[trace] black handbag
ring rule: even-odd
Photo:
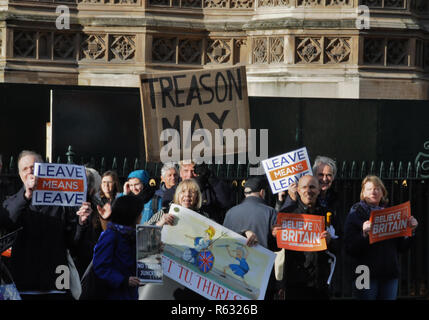
[[[93,266],[93,261],[91,261],[84,274],[81,280],[82,291],[79,300],[102,300],[106,298],[106,289],[107,285],[101,280],[97,277],[94,271]]]

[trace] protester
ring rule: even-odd
[[[196,177],[195,170],[195,162],[191,160],[183,160],[179,162],[179,174],[181,181],[194,178]]]
[[[195,165],[194,171],[196,176],[195,179],[199,184],[202,194],[202,210],[208,213],[211,219],[216,221],[217,223],[222,224],[225,217],[225,212],[234,205],[232,188],[224,181],[216,177],[210,169],[209,169],[207,164],[203,163]]]
[[[283,276],[280,284],[280,293],[284,296],[286,300],[300,300],[313,299],[322,300],[329,299],[329,288],[327,282],[331,273],[330,258],[326,250],[322,251],[295,251],[285,249]],[[309,175],[305,175],[299,179],[297,189],[298,193],[296,201],[282,211],[286,213],[319,215],[326,217],[326,212],[317,204],[317,198],[320,192],[320,188],[318,180],[314,177]],[[328,231],[323,231],[320,236],[321,239],[325,237],[329,252],[336,252],[336,240],[332,238]],[[282,227],[276,226],[273,230],[273,235],[280,231]],[[335,226],[336,222],[332,219],[331,224]]]
[[[105,298],[108,300],[138,300],[138,288],[141,284],[136,274],[136,230],[135,226],[140,222],[143,208],[143,204],[140,198],[133,195],[126,195],[115,200],[111,207],[111,212],[107,229],[103,232],[94,248],[93,265],[93,269],[96,276],[106,285]],[[111,206],[107,202],[106,207]]]
[[[177,168],[175,164],[171,162],[165,163],[161,169],[161,181],[160,188],[154,192],[155,194],[152,200],[152,208],[154,212],[158,212],[161,208],[165,208],[169,206],[169,205],[173,200],[174,195],[178,182],[179,176]],[[162,202],[162,206],[159,206],[159,198]]]
[[[325,156],[317,156],[312,167],[313,175],[319,180],[320,192],[317,201],[322,210],[333,217],[333,219],[336,223],[335,230],[332,225],[328,227],[330,232],[334,237],[338,237],[336,248],[339,253],[341,251],[343,228],[344,223],[341,218],[339,198],[337,193],[332,186],[337,174],[337,166],[334,160]],[[283,204],[282,201],[278,200],[275,208],[280,212],[284,212],[284,208],[292,205],[296,201],[297,195],[297,184],[292,184],[288,189],[288,194]],[[341,274],[335,273],[333,277],[331,285],[329,287],[331,297],[332,295],[341,294],[342,289],[339,285],[341,280],[340,278]],[[334,258],[336,259],[336,264],[342,264],[343,255],[338,255]],[[279,199],[282,199],[282,193],[279,193]]]
[[[202,195],[197,182],[193,179],[188,179],[180,182],[177,187],[173,200],[173,203],[194,211],[208,218],[209,218],[208,214],[201,210],[202,200]],[[197,300],[204,299],[203,297],[191,290],[182,286],[172,286],[174,291],[173,295],[176,300]],[[146,223],[148,224],[162,226],[166,224],[170,225],[174,225],[174,216],[168,213],[168,211],[160,210]]]
[[[261,177],[251,177],[245,182],[244,189],[245,198],[240,204],[233,207],[227,211],[223,225],[227,228],[232,230],[247,237],[250,243],[258,243],[268,249],[272,249],[273,239],[271,231],[276,222],[277,216],[277,212],[271,207],[266,204],[264,200],[267,186],[266,180]]]
[[[149,220],[155,212],[152,207],[152,199],[155,192],[155,189],[149,185],[149,180],[150,178],[148,172],[145,170],[135,170],[128,175],[128,179],[125,183],[123,189],[123,193],[118,195],[118,197],[125,195],[132,194],[140,198],[144,206],[142,213],[142,218],[140,222],[142,224]],[[158,204],[160,208],[162,205],[162,200],[158,199]]]
[[[317,156],[314,162],[312,170],[313,170],[313,175],[319,180],[320,192],[318,199],[319,205],[336,216],[337,216],[338,197],[336,192],[331,188],[336,176],[337,170],[336,162],[331,158],[324,156]],[[285,199],[285,192],[279,192],[276,207],[279,212],[283,212],[284,208],[290,206],[297,198],[297,183],[292,183],[288,189],[288,194]]]
[[[356,267],[360,265],[367,266],[369,270],[370,281],[368,289],[364,288],[358,289],[354,279],[353,283],[353,291],[355,298],[362,300],[395,300],[397,296],[400,272],[399,253],[404,252],[413,244],[415,237],[403,237],[390,239],[370,244],[368,234],[371,229],[371,224],[369,220],[372,211],[382,209],[386,207],[388,203],[388,193],[382,181],[378,176],[370,175],[363,179],[361,186],[361,190],[360,197],[361,201],[353,205],[346,219],[345,227],[344,240],[347,253],[353,258],[352,269],[355,278],[357,277]],[[408,221],[408,226],[413,229],[413,234],[418,224],[417,220],[412,215]]]
[[[201,210],[202,202],[202,195],[198,183],[193,179],[189,179],[180,182],[177,187],[173,200],[172,204],[177,204],[184,207],[199,213],[205,217],[209,218],[208,214]],[[166,224],[172,225],[174,221],[174,216],[168,213],[168,210],[162,209],[152,216],[152,217],[147,223],[151,225],[155,224],[159,226]]]
[[[272,229],[276,223],[277,213],[273,208],[267,205],[264,200],[267,186],[266,178],[258,177],[251,177],[245,182],[244,189],[245,199],[238,205],[233,207],[227,211],[223,225],[227,228],[236,232],[246,237],[248,246],[259,244],[268,249],[273,250],[278,249],[275,245],[275,240],[272,234]],[[265,296],[265,300],[273,299],[275,292],[275,282],[274,273],[272,273],[269,282]]]
[[[42,162],[41,156],[33,151],[22,151],[18,157],[18,168],[23,187],[15,194],[2,203],[7,213],[2,212],[0,221],[10,232],[23,227],[19,234],[13,247],[10,264],[10,270],[16,285],[23,299],[67,299],[71,297],[69,291],[57,287],[56,279],[60,276],[56,271],[58,266],[68,266],[67,249],[73,251],[76,239],[77,230],[81,227],[81,219],[85,219],[91,212],[90,203],[85,203],[79,208],[56,206],[35,206],[30,203],[36,183],[36,178],[33,172],[35,162]],[[77,222],[77,213],[79,217],[79,223]]]
[[[101,178],[101,187],[99,193],[100,198],[103,203],[104,204],[108,202],[112,203],[112,202],[121,191],[121,188],[119,179],[117,173],[114,171],[109,171],[111,170],[104,172]]]
[[[76,237],[77,241],[76,247],[73,258],[80,277],[82,277],[93,257],[93,249],[99,238],[101,232],[107,228],[107,216],[105,220],[96,208],[102,204],[98,195],[99,193],[99,186],[97,181],[102,180],[97,171],[91,168],[86,168],[87,186],[87,200],[91,205],[91,213],[88,217],[84,217],[80,220],[82,225]]]

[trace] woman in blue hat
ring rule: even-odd
[[[153,206],[152,202],[155,191],[156,190],[149,185],[150,176],[146,170],[135,170],[128,175],[128,179],[125,183],[123,189],[123,193],[118,196],[131,194],[135,195],[142,199],[144,206],[142,213],[142,218],[139,224],[142,224],[150,219],[154,213]],[[158,208],[162,206],[162,199],[158,197]]]

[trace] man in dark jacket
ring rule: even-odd
[[[203,201],[201,209],[209,214],[210,218],[221,224],[223,223],[225,217],[225,213],[234,205],[233,200],[233,192],[231,187],[224,181],[214,176],[211,171],[205,163],[195,165],[195,169],[196,179],[200,187]]]
[[[41,155],[31,151],[22,151],[18,158],[19,175],[24,185],[17,193],[6,200],[3,205],[6,210],[0,213],[0,220],[10,232],[23,226],[12,249],[10,265],[10,270],[18,290],[23,299],[35,298],[40,299],[69,299],[70,295],[66,285],[61,279],[67,276],[64,272],[68,268],[67,249],[73,249],[77,229],[81,224],[76,222],[79,214],[79,222],[82,217],[86,217],[91,213],[89,203],[84,203],[81,208],[54,206],[35,206],[31,204],[32,194],[36,184],[36,178],[33,173],[35,162],[42,162]]]
[[[312,252],[285,250],[284,273],[280,286],[285,295],[286,300],[298,299],[296,300],[315,299],[320,300],[325,299],[329,299],[329,294],[327,281],[330,277],[331,269],[330,261],[333,257],[327,252],[335,252],[335,234],[325,231],[321,233],[321,238],[326,238],[328,250]],[[287,213],[297,213],[326,216],[326,211],[323,210],[317,201],[320,189],[318,181],[314,176],[307,175],[300,178],[298,185],[298,194],[297,201],[285,208],[282,212]],[[335,221],[330,221],[331,225],[335,225]],[[276,226],[274,233],[279,230]]]
[[[223,225],[227,228],[236,232],[246,237],[248,245],[254,245],[258,243],[267,249],[274,250],[275,243],[272,234],[272,229],[276,223],[277,213],[274,209],[266,204],[264,200],[267,186],[266,178],[258,177],[251,177],[245,182],[244,189],[245,199],[238,205],[233,207],[227,211]],[[274,273],[272,273],[270,278],[265,297],[265,299],[272,299],[274,294],[275,282]]]

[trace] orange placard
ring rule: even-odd
[[[327,249],[326,240],[320,238],[321,234],[325,229],[325,220],[324,216],[301,214],[279,213],[277,219],[277,224],[281,226],[282,230],[278,232],[276,236],[277,240],[277,247],[297,251],[321,251]]]
[[[37,181],[37,185],[36,189],[44,191],[48,190],[51,191],[74,192],[84,192],[85,188],[84,187],[84,181],[81,179],[69,179],[49,178],[39,177]]]
[[[398,237],[411,236],[413,231],[408,226],[408,219],[411,215],[410,201],[409,201],[402,204],[388,208],[380,210],[376,210],[371,212],[370,220],[371,224],[371,230],[369,233],[369,238],[370,244],[381,241]]]
[[[302,172],[307,171],[308,169],[307,161],[303,160],[292,165],[288,166],[275,170],[269,172],[272,181],[274,181],[294,174],[298,174]]]

